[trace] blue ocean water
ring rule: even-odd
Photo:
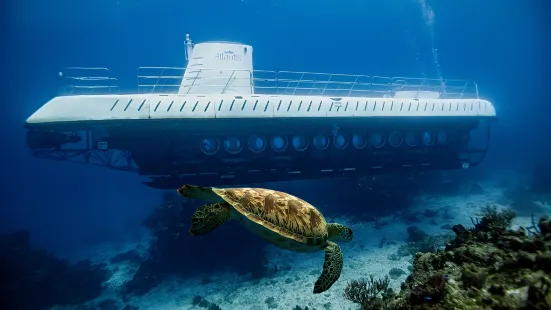
[[[56,74],[62,66],[107,67],[117,75],[122,89],[133,87],[137,66],[185,66],[184,49],[185,34],[190,33],[195,41],[225,40],[252,44],[255,49],[255,69],[345,73],[385,76],[412,76],[476,80],[482,95],[496,106],[499,120],[493,127],[490,150],[482,166],[472,174],[448,177],[482,184],[487,195],[482,200],[499,200],[494,176],[514,182],[529,180],[536,162],[547,161],[551,153],[551,124],[548,120],[551,110],[548,101],[550,39],[549,2],[542,0],[527,1],[331,0],[265,0],[207,0],[199,1],[149,0],[49,1],[27,0],[2,2],[5,64],[4,92],[6,96],[2,118],[2,207],[0,211],[0,234],[28,228],[33,247],[46,249],[61,258],[73,261],[84,258],[102,260],[134,248],[143,249],[153,229],[142,224],[163,201],[161,192],[145,187],[134,174],[33,158],[27,149],[23,124],[26,118],[57,94],[60,85]],[[302,270],[309,277],[304,283],[312,282],[311,270],[318,271],[322,264],[322,253],[301,256],[273,249],[236,227],[199,241],[190,239],[181,251],[202,252],[182,266],[166,269],[165,273],[183,273],[183,280],[170,277],[160,282],[157,291],[126,301],[110,291],[126,280],[114,277],[128,265],[116,266],[101,298],[114,298],[120,306],[128,303],[143,309],[193,309],[192,297],[201,295],[225,309],[278,309],[291,309],[287,305],[309,305],[321,309],[329,302],[333,310],[354,308],[343,300],[340,286],[331,294],[318,301],[311,296],[311,287],[302,287]],[[376,253],[364,260],[355,255],[348,274],[369,274],[358,270],[362,264],[379,266],[371,272],[384,274],[394,267],[391,263],[377,265],[380,249],[376,245],[382,236],[366,218],[388,216],[371,209],[361,186],[334,194],[330,192],[339,181],[303,181],[294,183],[271,183],[263,186],[286,191],[317,204],[324,213],[335,219],[352,218],[363,246],[351,245],[343,248],[346,256],[354,251]],[[391,218],[384,230],[386,240],[403,240],[408,225]],[[420,196],[414,199],[419,210],[457,203],[453,196],[427,202]],[[468,217],[457,215],[456,221],[468,221]],[[248,281],[247,274],[261,274]],[[342,196],[349,196],[347,203],[341,203]],[[430,232],[436,228],[429,225],[425,230]],[[321,186],[326,195],[319,196]]]

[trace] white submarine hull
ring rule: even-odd
[[[456,169],[467,168],[480,162],[485,154],[487,145],[477,149],[470,145],[470,134],[481,124],[496,117],[496,110],[490,101],[479,98],[477,85],[468,81],[418,78],[398,78],[322,73],[253,70],[251,45],[226,42],[209,42],[193,45],[187,37],[189,62],[186,68],[164,67],[143,67],[138,69],[138,92],[124,94],[118,88],[118,81],[104,68],[68,68],[59,74],[67,83],[64,94],[50,100],[26,120],[28,146],[36,157],[67,160],[106,166],[112,169],[132,171],[152,178],[147,184],[159,188],[172,188],[183,182],[221,185],[382,173],[412,172],[429,169]]]

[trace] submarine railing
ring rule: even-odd
[[[479,99],[478,85],[470,81],[458,79],[439,79],[411,77],[391,77],[299,71],[250,70],[186,69],[198,73],[194,76],[186,76],[186,81],[183,81],[186,68],[174,67],[140,67],[137,71],[137,79],[138,93],[143,94],[153,93],[176,94],[181,87],[200,87],[208,93],[219,93],[231,86],[244,89],[253,94],[312,96],[351,97],[392,97],[440,99]],[[68,67],[63,69],[59,74],[65,81],[64,89],[66,95],[99,94],[97,93],[110,94],[119,92],[118,79],[112,76],[107,68]],[[196,83],[202,79],[209,80],[207,84]],[[209,92],[210,87],[213,91]]]

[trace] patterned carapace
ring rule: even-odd
[[[313,243],[322,243],[327,238],[326,221],[322,214],[315,208],[304,200],[286,193],[272,190],[252,188],[227,188],[225,189],[213,189],[217,194],[235,207],[238,212],[251,216],[256,217],[277,230],[283,230],[287,233],[296,237],[297,241],[311,243],[313,240],[306,239],[322,239]]]

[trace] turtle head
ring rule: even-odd
[[[352,229],[344,225],[336,223],[328,223],[327,226],[328,236],[328,240],[333,241],[338,241],[342,242],[351,241],[353,238],[353,233]]]
[[[179,195],[186,198],[199,199],[214,203],[223,201],[223,199],[215,193],[213,188],[209,187],[204,187],[192,185],[185,185],[180,188],[176,191],[180,194]]]

